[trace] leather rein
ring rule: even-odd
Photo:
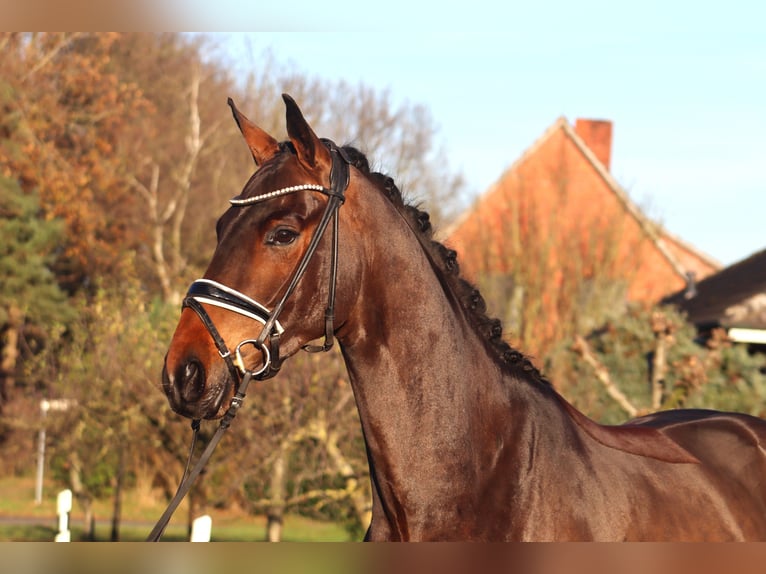
[[[324,352],[332,349],[334,338],[334,315],[339,239],[339,208],[343,204],[350,177],[349,169],[350,161],[344,150],[331,141],[322,139],[331,152],[332,162],[329,188],[313,184],[295,185],[249,198],[229,200],[233,206],[247,206],[299,191],[317,191],[329,197],[328,202],[306,250],[292,274],[288,287],[272,310],[241,292],[209,279],[200,279],[192,283],[182,304],[182,308],[191,308],[197,314],[213,340],[221,357],[225,362],[233,381],[237,382],[236,391],[216,431],[192,469],[191,465],[201,420],[195,419],[191,424],[193,435],[184,473],[175,495],[147,538],[147,541],[159,541],[175,510],[191,488],[242,405],[248,386],[252,380],[262,381],[272,377],[280,370],[282,360],[279,353],[279,341],[284,329],[277,319],[303,276],[330,222],[333,226],[328,301],[325,313],[324,342],[320,345],[305,345],[302,349],[308,352]],[[261,322],[263,326],[258,338],[241,340],[232,353],[202,304],[213,305]],[[262,353],[263,365],[255,370],[248,369],[243,362],[242,347],[250,345]]]

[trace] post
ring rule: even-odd
[[[38,437],[37,460],[37,468],[35,490],[35,504],[40,505],[42,502],[43,479],[44,469],[45,443],[46,439],[46,418],[47,412],[50,406],[47,400],[40,401],[41,419],[41,426]]]
[[[38,437],[37,462],[37,468],[35,490],[35,503],[39,505],[42,501],[44,466],[44,461],[46,441],[46,418],[49,410],[58,411],[65,411],[71,406],[75,405],[77,401],[66,399],[58,399],[48,400],[44,399],[40,402],[41,418],[41,426]]]
[[[190,541],[193,542],[209,542],[211,538],[212,524],[212,518],[208,515],[204,515],[195,519],[192,524],[192,529]]]
[[[55,538],[55,542],[71,542],[71,533],[69,529],[69,514],[72,509],[72,491],[67,489],[59,492],[57,499],[57,511],[59,520],[58,523],[59,530]]]

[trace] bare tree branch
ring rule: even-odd
[[[592,352],[587,342],[582,336],[578,335],[575,339],[574,349],[586,362],[593,370],[597,378],[603,385],[608,395],[631,417],[635,417],[639,413],[639,409],[635,407],[627,397],[617,386],[612,380],[608,371],[598,360]]]
[[[662,405],[664,401],[665,387],[665,377],[667,370],[667,352],[670,345],[672,345],[674,328],[672,324],[663,313],[659,311],[654,311],[651,317],[651,325],[655,340],[655,347],[652,359],[651,388],[652,390],[652,410],[658,410]]]
[[[77,32],[70,35],[65,35],[58,44],[43,56],[32,69],[30,69],[24,77],[25,81],[35,74],[53,60],[60,51],[68,47],[76,40],[87,35],[87,32]]]

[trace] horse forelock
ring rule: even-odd
[[[505,366],[523,371],[527,378],[550,388],[550,383],[532,363],[529,358],[514,348],[504,339],[501,321],[487,315],[485,301],[478,288],[461,276],[456,251],[434,239],[434,231],[429,214],[418,206],[407,201],[393,179],[388,175],[370,170],[368,160],[362,152],[352,146],[342,146],[352,165],[365,175],[384,195],[403,217],[415,234],[424,250],[433,264],[434,270],[440,275],[441,283],[455,295],[472,325],[488,344],[492,353]]]

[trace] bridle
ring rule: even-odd
[[[264,380],[273,376],[280,370],[279,340],[284,330],[278,319],[287,301],[297,286],[313,256],[328,225],[332,220],[333,230],[328,300],[325,316],[324,344],[318,346],[306,345],[303,349],[310,352],[323,352],[332,348],[334,336],[334,310],[338,252],[338,209],[345,199],[345,191],[349,182],[349,161],[344,151],[329,140],[322,140],[330,150],[333,160],[330,178],[330,188],[313,184],[295,185],[249,198],[229,200],[233,206],[246,206],[264,202],[285,195],[301,191],[316,191],[327,195],[329,200],[305,253],[295,269],[285,292],[272,310],[244,294],[236,290],[209,279],[200,279],[192,283],[182,305],[195,311],[213,339],[234,380],[247,373],[241,353],[242,346],[250,344],[262,353],[263,365],[256,371],[249,371],[254,380]],[[258,338],[242,340],[232,354],[204,308],[203,303],[229,310],[262,323],[263,327]]]
[[[184,474],[174,497],[148,537],[146,541],[159,541],[173,513],[207,463],[215,448],[243,403],[247,388],[252,380],[262,381],[272,377],[280,370],[282,360],[280,356],[280,337],[284,330],[278,319],[287,301],[297,287],[316,251],[329,223],[333,224],[328,300],[325,312],[324,341],[321,345],[305,345],[302,349],[308,352],[326,352],[334,346],[334,313],[337,276],[339,237],[339,208],[343,204],[350,177],[349,166],[351,162],[343,149],[330,140],[321,139],[331,153],[332,163],[329,188],[314,184],[304,184],[287,187],[253,197],[229,200],[233,206],[248,206],[300,191],[317,191],[329,197],[321,218],[301,259],[293,272],[285,291],[272,310],[241,292],[210,279],[199,279],[192,283],[182,304],[182,309],[189,307],[197,314],[213,340],[221,357],[225,362],[233,381],[238,382],[236,391],[216,431],[192,470],[190,468],[200,424],[199,420],[192,420],[193,436]],[[215,306],[260,322],[263,326],[257,338],[242,340],[232,353],[203,305]],[[262,353],[263,365],[255,370],[246,368],[242,354],[242,347],[250,345]]]

